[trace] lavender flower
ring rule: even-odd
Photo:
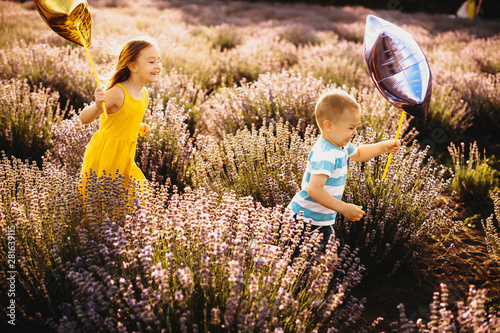
[[[487,218],[486,221],[481,221],[485,234],[485,238],[487,246],[488,252],[491,258],[498,264],[500,263],[500,233],[494,222],[495,215],[497,222],[500,218],[500,191],[496,190],[489,193],[494,203],[494,214]]]

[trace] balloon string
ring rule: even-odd
[[[77,30],[80,36],[82,43],[82,44],[84,47],[90,63],[98,86],[101,87],[97,73],[95,68],[90,54],[85,41],[81,33],[78,24],[77,29]],[[106,103],[102,102],[103,112],[104,118],[108,119],[108,116],[105,104]]]
[[[395,138],[395,140],[398,140],[400,132],[405,116],[405,112],[403,110],[401,116],[399,123]],[[388,158],[386,166],[383,174],[382,179],[385,179],[386,175],[388,171],[389,166],[392,159],[393,154],[391,152]]]

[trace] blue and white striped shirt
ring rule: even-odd
[[[337,212],[319,204],[310,197],[307,192],[310,178],[312,174],[324,174],[329,177],[326,182],[323,188],[334,197],[341,201],[347,177],[349,157],[357,152],[357,148],[349,142],[343,149],[336,147],[322,137],[320,137],[311,150],[308,159],[306,168],[301,185],[301,190],[293,198],[288,207],[296,214],[303,210],[305,220],[312,219],[312,225],[324,226],[334,224]]]

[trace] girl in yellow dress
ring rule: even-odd
[[[85,189],[86,179],[94,171],[98,178],[104,174],[114,176],[116,172],[125,176],[125,183],[133,179],[142,181],[146,178],[134,162],[138,132],[146,130],[141,123],[149,102],[148,96],[144,86],[149,83],[157,82],[161,71],[161,59],[159,47],[154,39],[146,37],[141,37],[127,42],[121,50],[115,70],[105,90],[99,86],[95,91],[95,103],[83,109],[79,118],[84,125],[90,123],[100,116],[100,128],[93,136],[86,148],[81,171],[83,179],[81,192],[86,196]],[[104,102],[108,114],[107,118],[102,116]]]

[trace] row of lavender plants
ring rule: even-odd
[[[302,232],[290,215],[277,207],[265,208],[250,197],[240,198],[230,193],[219,199],[216,193],[203,190],[187,190],[182,194],[169,192],[167,187],[156,184],[133,195],[125,188],[121,177],[92,178],[89,183],[89,196],[83,200],[78,193],[78,178],[63,167],[47,162],[41,167],[4,156],[0,164],[0,186],[2,199],[0,209],[0,227],[6,234],[9,227],[15,226],[17,274],[16,279],[16,304],[18,323],[21,330],[31,330],[41,326],[50,331],[69,332],[129,332],[133,331],[202,332],[267,331],[306,332],[320,329],[343,330],[355,324],[361,313],[364,301],[350,295],[350,290],[361,281],[363,269],[354,251],[332,240],[320,263],[314,254],[320,244],[319,236],[310,236],[300,248],[300,255],[292,261],[291,256]],[[2,239],[1,284],[7,290],[7,241]],[[334,272],[328,270],[324,262],[331,262],[338,251]],[[0,297],[4,305],[8,294],[2,293]],[[82,227],[82,216],[88,226]]]
[[[457,301],[453,304],[454,296],[446,284],[440,284],[440,291],[434,292],[433,299],[429,306],[430,314],[427,320],[420,318],[413,320],[407,317],[404,305],[400,304],[398,307],[400,314],[400,319],[391,325],[394,331],[399,332],[410,333],[421,332],[425,333],[436,332],[448,332],[452,333],[463,332],[496,332],[500,326],[500,316],[486,304],[488,300],[486,289],[478,289],[474,286],[470,286],[467,298],[462,301]]]
[[[282,117],[296,125],[298,119],[303,119],[305,125],[314,124],[311,113],[318,92],[331,85],[319,76],[291,71],[286,71],[256,76],[253,82],[240,82],[240,87],[227,86],[210,93],[213,88],[207,88],[185,74],[173,70],[165,76],[165,82],[159,89],[155,88],[154,95],[160,94],[165,101],[174,98],[190,112],[188,120],[190,134],[197,132],[221,135],[223,131],[232,133],[243,126],[249,127],[251,123],[262,123],[264,117]],[[435,85],[429,118],[425,122],[414,118],[411,125],[418,129],[420,140],[429,142],[441,152],[445,152],[448,143],[464,139],[464,133],[475,135],[487,132],[491,140],[495,140],[499,121],[498,116],[499,112],[497,83],[499,74],[486,76],[474,73],[464,74],[461,80],[448,74],[441,75],[438,71],[435,75]],[[3,58],[0,67],[0,76],[4,81],[13,79],[24,80],[32,87],[42,86],[59,94],[59,104],[65,118],[71,116],[70,107],[77,109],[92,100],[93,80],[89,71],[84,71],[86,64],[82,54],[74,49],[44,46],[36,46],[27,57],[24,51],[28,46],[13,47],[7,52],[0,51],[0,58]],[[378,113],[381,122],[376,130],[381,133],[392,128],[383,128],[386,107],[371,96],[366,102],[367,106],[365,117],[373,117],[372,113]],[[365,100],[363,95],[374,95],[374,88],[359,88],[359,93],[346,81],[340,82],[349,84],[348,89],[360,100]],[[44,154],[44,147],[40,147],[34,153],[40,157]],[[65,83],[68,76],[75,78],[69,83]],[[261,96],[253,96],[257,91]]]
[[[126,36],[148,33],[157,38],[162,46],[166,72],[178,71],[187,76],[204,95],[216,92],[222,87],[230,87],[244,79],[250,84],[266,73],[279,73],[286,70],[321,79],[326,82],[349,87],[372,87],[364,66],[362,51],[363,20],[366,14],[362,9],[347,11],[331,8],[322,11],[312,6],[310,10],[322,17],[329,12],[334,22],[314,22],[291,24],[283,16],[265,26],[261,22],[239,25],[229,17],[221,17],[221,21],[211,27],[192,22],[186,13],[164,10],[148,24],[142,22],[148,8],[138,8],[135,13],[138,22],[136,26],[128,24],[129,16],[119,9],[96,10],[95,30],[105,36],[97,36],[91,50],[101,73],[108,69],[109,57],[106,52],[111,44],[109,35],[116,36],[119,43]],[[434,99],[436,104],[427,123],[416,122],[424,140],[434,128],[441,128],[448,138],[444,148],[472,125],[476,127],[476,133],[495,133],[498,126],[498,59],[495,55],[499,40],[495,37],[496,25],[486,21],[479,26],[462,25],[462,30],[451,29],[456,22],[451,19],[427,17],[409,17],[410,24],[388,12],[380,14],[408,29],[419,42],[432,65],[435,83]],[[30,84],[36,85],[40,83],[59,92],[63,106],[68,99],[76,110],[91,99],[94,83],[84,52],[80,49],[62,42],[48,30],[39,29],[37,13],[12,4],[4,7],[5,26],[26,39],[20,41],[14,37],[2,43],[6,47],[0,51],[0,79],[27,79]],[[17,29],[21,23],[33,28],[30,38]],[[108,19],[114,17],[113,26],[123,26],[119,32],[110,28]],[[157,28],[164,21],[171,22],[167,30]],[[215,6],[207,6],[207,11],[217,11]],[[67,75],[73,78],[69,84],[64,80]],[[432,28],[445,26],[431,34]],[[204,102],[199,97],[193,104]],[[361,36],[356,39],[349,34]]]

